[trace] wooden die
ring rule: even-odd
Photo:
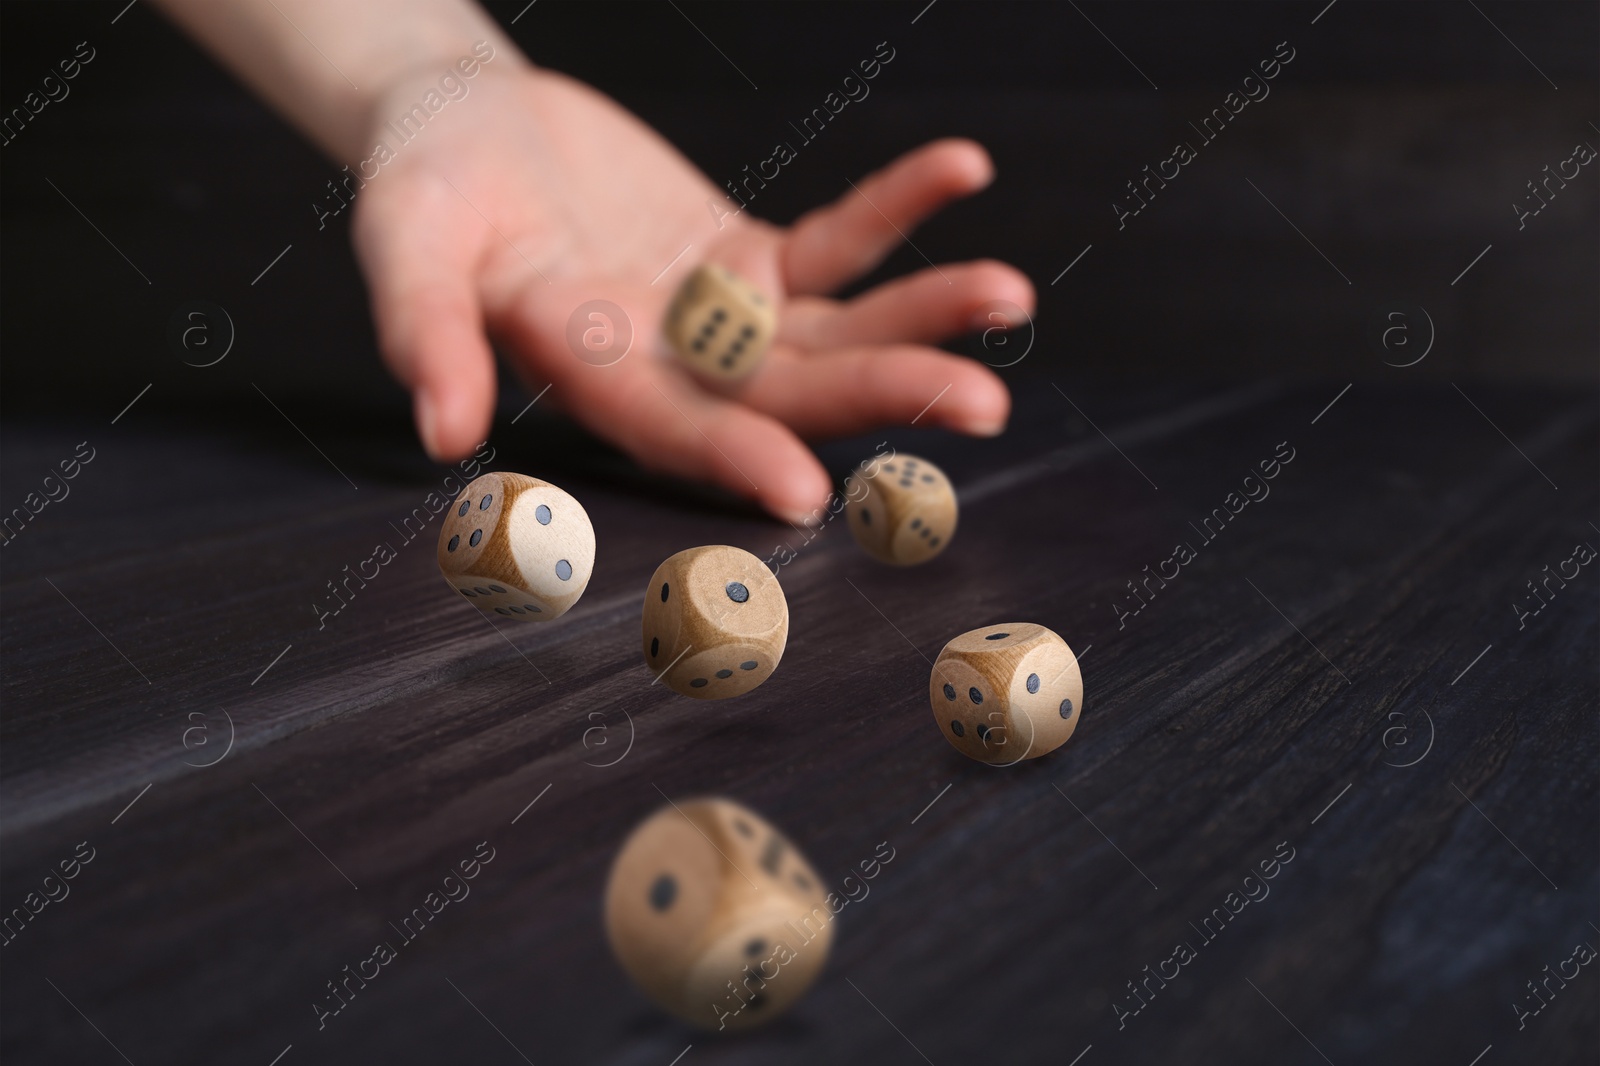
[[[931,462],[911,455],[899,454],[887,459],[873,458],[862,463],[853,475],[867,488],[865,494],[857,497],[852,490],[847,507],[849,527],[858,544],[881,562],[904,566],[922,563],[941,553],[954,535],[959,514],[953,488],[946,474]]]
[[[758,815],[728,799],[686,800],[661,809],[631,832],[613,863],[605,892],[604,917],[609,942],[621,965],[651,1000],[675,1015],[707,1029],[746,1028],[772,1019],[796,1001],[819,975],[831,945],[834,914],[816,872],[791,842]]]
[[[511,472],[484,473],[468,485],[446,513],[437,548],[438,565],[449,584],[483,612],[523,621],[549,621],[565,613],[581,596],[591,576],[595,555],[595,535],[585,510],[572,495],[542,480]]]
[[[696,269],[677,291],[668,309],[664,327],[666,337],[677,354],[695,370],[714,379],[737,380],[755,371],[775,335],[776,317],[772,302],[750,283],[726,268],[715,264],[705,264]]]
[[[748,692],[772,675],[785,649],[789,618],[787,604],[780,583],[763,562],[750,553],[731,546],[703,546],[679,552],[659,565],[646,590],[642,618],[642,646],[646,664],[667,686],[680,694],[702,699],[720,699]]]
[[[1034,623],[1004,623],[973,630],[951,639],[939,654],[930,676],[929,697],[941,733],[958,751],[982,762],[1007,765],[1047,754],[1066,742],[1076,729],[1082,707],[1083,681],[1076,657],[1064,640],[1052,631]]]

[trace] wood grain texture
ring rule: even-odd
[[[1535,1061],[1588,1062],[1599,1034],[1591,967],[1520,1030],[1512,1008],[1533,978],[1597,934],[1597,587],[1592,564],[1519,629],[1524,583],[1598,535],[1595,395],[1460,382],[1495,426],[1450,387],[1356,386],[1313,424],[1343,385],[1108,388],[1058,381],[1104,437],[1042,380],[1011,379],[1019,404],[1009,433],[993,442],[893,430],[891,444],[938,461],[961,497],[962,536],[927,566],[897,570],[867,559],[835,520],[812,538],[562,442],[560,424],[503,418],[491,439],[497,468],[538,470],[581,498],[599,536],[590,590],[557,625],[516,628],[442,595],[429,538],[396,543],[397,557],[321,627],[309,604],[445,476],[419,461],[398,423],[366,424],[335,408],[295,407],[301,425],[359,486],[356,492],[270,410],[212,423],[152,396],[112,430],[8,424],[0,459],[10,482],[92,435],[97,457],[4,553],[1,902],[7,915],[86,841],[96,856],[0,950],[0,1056],[15,1062],[118,1062],[86,1017],[135,1063],[272,1062],[419,1061],[532,1061],[620,1063],[708,1063],[920,1062],[1031,1062],[1134,1063],[1165,1061],[1322,1062],[1408,1062]],[[665,796],[730,795],[785,829],[832,892],[880,848],[894,857],[836,917],[832,958],[809,993],[775,1024],[731,1039],[701,1037],[637,994],[606,946],[601,897],[616,849]],[[707,542],[796,555],[780,572],[792,625],[782,669],[742,699],[693,703],[650,683],[636,645],[641,591],[663,556]],[[930,729],[925,693],[932,659],[954,629],[1019,618],[1057,631],[1080,656],[1088,702],[1073,740],[1051,756],[999,771],[957,754]],[[396,926],[485,842],[496,857],[412,940]],[[1286,441],[1295,456],[1210,540],[1193,529]],[[387,941],[398,955],[319,1028],[313,1005]],[[1135,615],[1125,586],[1183,541],[1196,556]],[[1165,968],[1181,942],[1196,955],[1130,1018],[1130,984]],[[824,449],[841,477],[883,436]]]
[[[1528,983],[1597,935],[1597,575],[1589,565],[1522,626],[1527,582],[1596,539],[1596,198],[1590,173],[1523,230],[1507,206],[1595,120],[1595,6],[1456,4],[1083,7],[1161,88],[1157,93],[1068,5],[853,6],[842,20],[796,4],[710,23],[695,6],[537,5],[510,28],[540,62],[613,94],[720,183],[760,160],[879,39],[901,56],[752,205],[762,219],[795,219],[902,151],[952,133],[981,139],[999,166],[996,186],[917,228],[875,279],[986,255],[1017,265],[1038,287],[1038,344],[1004,375],[1019,404],[1007,435],[979,443],[896,429],[892,444],[939,462],[961,494],[961,538],[925,567],[891,571],[864,556],[836,520],[797,534],[703,490],[649,476],[565,427],[509,398],[494,429],[495,468],[538,472],[581,498],[600,534],[591,589],[557,624],[515,627],[446,597],[425,536],[394,532],[450,475],[420,459],[405,397],[381,367],[343,213],[322,231],[309,210],[334,169],[154,12],[114,4],[3,4],[11,107],[79,40],[99,57],[5,149],[0,469],[6,515],[73,455],[94,457],[0,552],[0,920],[0,1061],[91,1064],[134,1063],[922,1063],[1592,1063],[1600,1034],[1593,965],[1519,1028]],[[838,916],[833,957],[812,992],[775,1026],[729,1040],[702,1038],[638,995],[604,944],[601,897],[615,849],[663,795],[731,794],[785,828],[834,891],[872,855],[895,855]],[[742,700],[692,703],[650,684],[635,643],[643,583],[670,552],[710,542],[780,559],[794,627],[782,670]],[[1046,623],[1081,653],[1089,704],[1073,741],[1048,758],[996,772],[934,738],[923,697],[932,657],[955,630],[1016,617]],[[1289,77],[1124,230],[1108,203],[1282,38],[1303,50]],[[226,304],[239,329],[233,356],[204,372],[178,362],[162,335],[175,304],[198,295]],[[1361,346],[1376,305],[1407,294],[1426,303],[1440,340],[1424,362],[1400,371]],[[1212,538],[1194,529],[1287,439],[1297,457]],[[488,841],[495,858],[411,941],[392,931]],[[321,1030],[312,1007],[390,936],[399,955]],[[1141,609],[1126,589],[1183,544],[1196,556]],[[326,591],[385,541],[396,555],[342,607]],[[877,450],[877,434],[823,451],[836,475]],[[257,394],[268,395],[360,488],[356,491]],[[1267,379],[1226,389],[1180,383],[1195,374]],[[684,16],[761,84],[750,92]],[[1517,375],[1567,378],[1562,388],[1518,388]],[[1283,373],[1329,375],[1324,385],[1283,386]],[[1196,957],[1157,981],[1181,941]],[[1119,1020],[1134,980],[1149,1004]]]

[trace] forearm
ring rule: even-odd
[[[527,63],[515,46],[488,14],[469,0],[171,0],[155,0],[168,15],[237,76],[336,160],[349,163],[370,153],[369,134],[375,123],[374,109],[388,90],[412,76],[437,76],[471,53],[473,43],[487,40],[504,67]]]

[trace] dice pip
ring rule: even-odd
[[[958,509],[952,485],[943,471],[927,460],[903,453],[890,458],[866,460],[852,475],[867,487],[864,495],[857,496],[852,489],[847,506],[849,527],[857,542],[872,556],[888,564],[906,566],[922,563],[939,554],[947,546],[957,527]]]
[[[665,336],[679,356],[695,370],[712,378],[732,381],[746,376],[756,370],[775,334],[776,316],[771,300],[743,278],[724,267],[706,263],[695,270],[676,293],[668,309],[664,325]]]
[[[795,846],[763,819],[731,800],[710,798],[680,802],[661,809],[631,832],[613,863],[605,892],[604,912],[607,937],[622,967],[653,1002],[681,1018],[708,1029],[747,1028],[771,1020],[795,1002],[820,973],[831,945],[834,913],[816,873]]]
[[[1005,765],[1045,755],[1065,743],[1074,732],[1082,709],[1083,683],[1077,659],[1065,641],[1053,631],[1034,623],[1004,623],[973,630],[952,639],[940,652],[930,677],[930,701],[941,733],[960,752],[982,762]]]
[[[594,529],[583,507],[567,492],[542,480],[508,471],[484,474],[470,483],[446,512],[436,552],[439,567],[452,588],[485,613],[522,621],[549,621],[562,615],[580,598],[590,578],[595,556]]]
[[[752,554],[731,546],[702,546],[677,553],[658,566],[646,590],[642,619],[642,646],[646,664],[673,692],[701,699],[719,699],[746,693],[771,676],[784,651],[788,628],[788,607],[780,584],[764,563]]]

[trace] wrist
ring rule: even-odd
[[[405,56],[391,64],[380,79],[375,79],[374,90],[358,124],[360,135],[342,149],[343,160],[353,165],[370,159],[385,146],[392,150],[416,136],[436,116],[447,109],[450,104],[466,99],[486,78],[495,80],[529,71],[533,67],[516,47],[497,34],[454,47],[434,47]]]

